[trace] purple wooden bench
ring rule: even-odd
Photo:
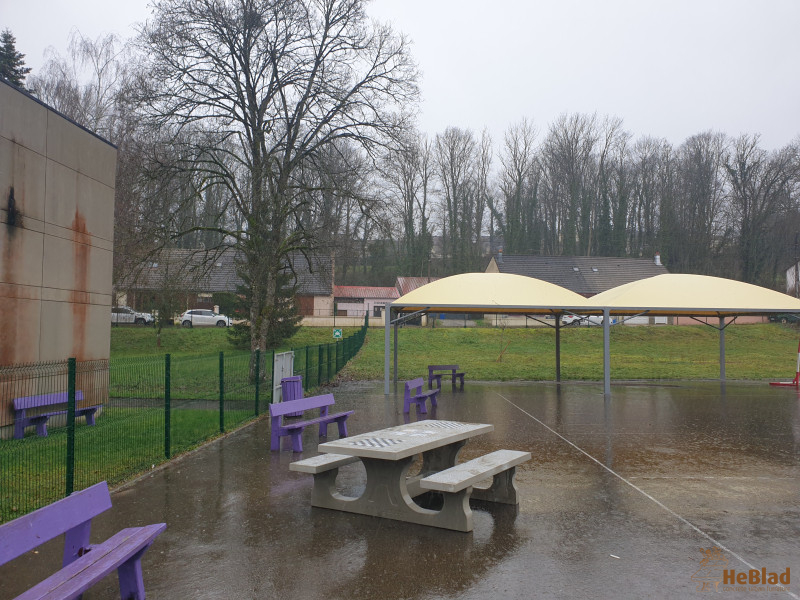
[[[111,501],[106,482],[104,481],[0,526],[0,566],[65,533],[62,568],[20,596],[15,600],[79,598],[84,592],[115,570],[118,574],[121,599],[145,600],[145,594],[141,564],[141,557],[155,539],[167,526],[163,523],[124,529],[100,544],[89,544],[91,519],[111,507]]]
[[[327,425],[336,421],[338,426],[340,438],[347,437],[346,419],[355,411],[347,411],[329,414],[329,407],[334,405],[334,398],[332,394],[317,396],[270,404],[271,430],[271,451],[280,451],[280,437],[290,436],[292,440],[292,448],[294,452],[302,452],[302,433],[305,427],[319,423],[319,437],[327,437]],[[319,408],[320,412],[318,417],[297,421],[286,421],[283,417],[296,413]]]
[[[19,439],[23,438],[25,428],[29,426],[36,426],[36,434],[42,437],[47,437],[47,422],[50,417],[67,413],[66,406],[68,399],[68,392],[59,392],[55,393],[15,398],[13,404],[15,413],[14,430],[14,438]],[[75,412],[76,417],[84,416],[87,425],[95,425],[95,413],[100,406],[80,407],[76,405],[84,399],[83,392],[79,390],[75,392],[76,407]],[[64,405],[64,408],[47,412],[40,412],[29,416],[27,411],[60,405]]]
[[[436,382],[438,389],[441,389],[441,379],[443,375],[450,374],[452,378],[452,388],[455,392],[457,379],[460,380],[460,390],[462,390],[463,392],[465,372],[458,372],[458,365],[428,365],[428,385],[429,389],[433,389],[433,383]],[[436,373],[436,371],[441,371],[444,373]]]
[[[433,389],[429,391],[423,391],[424,381],[422,377],[405,382],[404,399],[404,413],[409,413],[411,404],[416,404],[417,408],[417,413],[427,413],[426,406],[426,401],[430,398],[432,407],[437,406],[436,397],[441,389]]]

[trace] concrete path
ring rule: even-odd
[[[800,598],[800,402],[796,390],[764,384],[675,383],[614,385],[608,401],[597,384],[478,383],[467,380],[464,392],[452,392],[446,384],[434,418],[495,424],[495,432],[471,440],[462,451],[463,460],[501,448],[530,451],[534,459],[518,467],[519,507],[476,507],[474,531],[468,534],[309,507],[311,476],[288,471],[289,462],[317,454],[315,432],[306,431],[303,454],[293,455],[286,439],[283,452],[270,453],[268,421],[261,420],[149,475],[111,495],[114,508],[95,522],[93,540],[110,535],[121,527],[164,521],[168,526],[143,560],[148,599],[283,598],[317,600],[600,598],[709,598],[715,592],[729,598]],[[348,424],[351,434],[403,423],[402,392],[384,398],[381,383],[351,382],[332,389],[339,408],[356,410]],[[12,597],[40,578],[39,562],[58,561],[58,548],[50,544],[39,554],[0,569],[0,598]],[[724,569],[738,573],[790,573],[789,591],[769,591],[767,585],[729,585],[720,580]],[[339,482],[351,494],[363,485],[363,468],[356,464],[341,468]],[[84,598],[118,598],[115,578],[108,579]]]

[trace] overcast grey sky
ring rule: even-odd
[[[374,0],[367,10],[374,18],[390,22],[413,41],[413,53],[423,73],[420,129],[431,136],[452,125],[479,131],[487,127],[498,145],[506,128],[524,117],[533,122],[543,138],[548,126],[562,113],[594,113],[620,117],[635,138],[651,134],[679,144],[691,135],[711,129],[731,135],[761,133],[764,148],[781,148],[800,134],[800,0],[576,0],[546,1],[534,0]],[[9,27],[17,38],[17,49],[26,55],[26,64],[36,70],[41,66],[48,45],[64,55],[70,31],[75,28],[92,38],[111,31],[127,38],[133,34],[132,24],[149,18],[148,0],[0,0],[0,28]]]

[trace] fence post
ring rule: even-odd
[[[269,387],[270,391],[269,398],[269,404],[272,404],[274,400],[274,383],[273,379],[274,375],[274,359],[275,351],[273,350],[270,354],[270,362],[268,367],[265,363],[265,382],[266,380],[266,374],[269,373],[269,381],[270,383]]]
[[[220,433],[224,433],[224,353],[220,350],[219,357],[219,427]]]
[[[171,458],[171,354],[165,353],[165,386],[164,399],[165,399],[164,408],[165,412],[164,417],[164,442],[165,458]]]
[[[259,412],[259,400],[260,378],[260,349],[256,349],[255,354],[255,416],[258,416]]]
[[[310,349],[310,345],[305,346],[305,366],[303,379],[303,383],[304,391],[308,391],[310,384],[308,380],[310,371],[309,367]]]
[[[76,380],[76,358],[72,357],[68,359],[68,386],[67,409],[67,440],[66,465],[65,496],[69,496],[74,490],[75,448],[75,402]]]
[[[318,347],[318,361],[317,386],[321,385],[322,381],[322,375],[323,353],[323,346],[321,343]]]
[[[326,345],[326,383],[331,380],[331,347],[330,343]]]

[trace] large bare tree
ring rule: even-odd
[[[405,125],[401,106],[411,106],[416,99],[416,70],[407,52],[407,42],[388,27],[368,22],[362,0],[163,0],[155,4],[152,20],[143,28],[141,42],[151,61],[145,96],[153,121],[189,146],[191,158],[179,166],[202,174],[205,182],[224,186],[234,210],[242,216],[242,229],[220,228],[228,243],[237,249],[241,258],[240,268],[250,287],[251,349],[264,348],[274,320],[279,291],[276,285],[290,252],[308,250],[314,237],[300,219],[310,196],[303,190],[301,172],[321,162],[326,149],[345,139],[371,149],[393,136]],[[188,137],[177,137],[188,127],[202,132]]]

